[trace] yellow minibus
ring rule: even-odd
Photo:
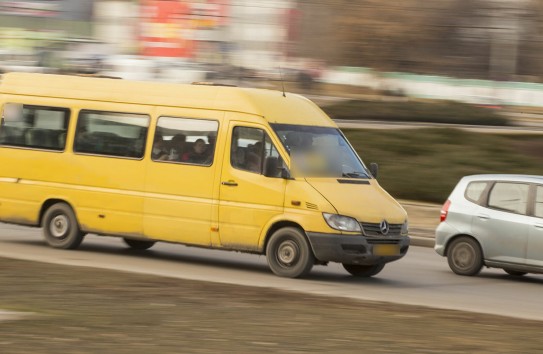
[[[287,277],[303,277],[315,266],[339,261],[352,276],[365,277],[376,275],[387,263],[404,257],[409,247],[407,212],[375,181],[376,171],[367,168],[334,122],[311,101],[299,95],[269,90],[207,85],[185,85],[63,75],[7,73],[0,80],[1,125],[0,130],[0,222],[43,227],[44,240],[53,248],[76,249],[87,233],[121,237],[130,248],[147,249],[157,241],[266,255],[269,266],[276,275]]]

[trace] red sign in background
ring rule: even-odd
[[[190,25],[190,13],[189,4],[174,0],[146,0],[142,1],[141,12],[141,30],[140,34],[141,54],[151,56],[176,57],[191,57],[194,45]]]
[[[140,38],[141,54],[149,56],[178,57],[193,58],[197,43],[197,31],[212,29],[226,24],[228,4],[227,0],[211,0],[195,2],[176,0],[144,0],[141,5]]]

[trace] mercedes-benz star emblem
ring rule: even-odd
[[[385,220],[383,220],[380,224],[380,230],[382,234],[386,236],[388,234],[389,230],[389,225],[387,221]]]

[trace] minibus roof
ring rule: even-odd
[[[118,79],[30,73],[7,73],[2,76],[0,87],[0,94],[7,94],[70,99],[164,106],[193,108],[247,113],[261,116],[271,123],[293,124],[336,127],[335,123],[311,101],[302,96],[286,92],[286,98],[281,91],[246,88],[204,85],[175,84],[156,82],[143,82]]]

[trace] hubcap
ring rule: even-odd
[[[64,215],[56,215],[52,220],[50,225],[50,229],[51,233],[54,237],[59,238],[65,237],[67,232],[68,232],[69,226],[69,222],[68,218]]]
[[[299,250],[297,245],[293,240],[288,240],[280,244],[277,252],[278,260],[284,265],[290,265],[296,261],[299,254]]]
[[[454,255],[453,259],[456,266],[460,268],[469,268],[472,264],[475,256],[473,248],[467,244],[462,244],[457,246],[454,251]]]

